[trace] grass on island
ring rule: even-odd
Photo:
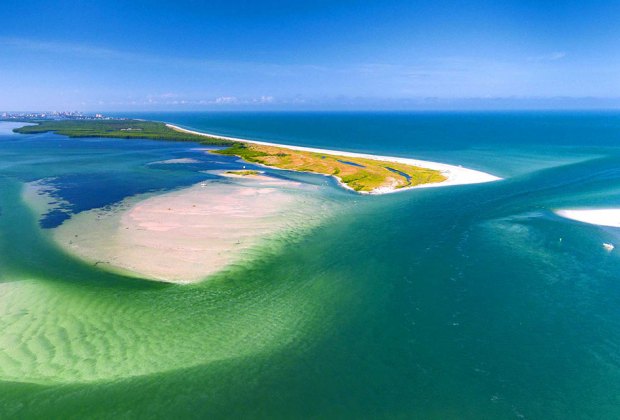
[[[360,158],[356,158],[293,150],[282,147],[251,144],[184,132],[171,128],[160,122],[125,119],[113,119],[111,120],[84,120],[36,121],[38,125],[26,126],[13,130],[18,133],[29,134],[52,132],[70,137],[106,137],[128,139],[142,139],[195,142],[200,144],[218,146],[230,146],[224,149],[212,151],[219,154],[237,156],[246,161],[283,169],[335,176],[345,185],[358,192],[371,192],[379,188],[397,189],[430,183],[437,183],[447,180],[439,171],[399,163]],[[259,171],[229,171],[242,175],[255,175]]]
[[[103,137],[129,139],[142,139],[176,141],[189,141],[203,144],[224,146],[233,144],[233,142],[223,139],[181,132],[168,127],[164,123],[158,122],[134,120],[114,119],[116,120],[64,120],[54,121],[50,120],[38,121],[38,125],[26,126],[12,130],[17,133],[28,134],[35,134],[47,132],[52,132],[74,138],[97,137]]]
[[[287,149],[282,147],[259,145],[243,143],[236,143],[229,148],[213,151],[213,153],[238,156],[246,161],[284,169],[316,173],[335,176],[352,189],[359,192],[371,192],[381,187],[396,189],[430,183],[444,182],[447,178],[438,171],[399,163],[380,161],[372,159],[356,158]]]
[[[252,170],[232,170],[225,173],[234,175],[243,176],[255,176],[260,174],[261,173],[260,171]]]

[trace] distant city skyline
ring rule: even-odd
[[[190,110],[268,110],[515,109],[615,109],[620,107],[620,2],[534,1],[442,1],[434,2],[390,1],[383,2],[345,1],[254,2],[246,1],[175,2],[151,1],[93,3],[82,1],[8,1],[3,7],[4,18],[0,34],[0,111],[53,110],[109,111]]]

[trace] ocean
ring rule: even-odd
[[[557,216],[553,211],[565,208],[620,208],[620,114],[612,112],[350,113],[129,113],[117,115],[164,121],[209,133],[304,146],[416,158],[459,165],[505,178],[491,183],[416,190],[378,196],[360,196],[321,176],[266,170],[269,174],[319,186],[326,199],[338,203],[340,210],[305,235],[282,239],[277,248],[256,251],[252,259],[194,285],[164,284],[111,273],[74,258],[56,244],[48,232],[82,211],[112,206],[136,194],[157,194],[215,178],[204,170],[252,167],[231,157],[206,155],[193,144],[136,140],[71,139],[53,134],[21,135],[0,131],[0,417],[7,418],[268,418],[571,419],[620,417],[620,253],[603,248],[603,243],[620,244],[620,229],[580,223]],[[23,191],[42,184],[54,200],[52,209],[40,210],[23,201]],[[187,157],[200,162],[163,166],[156,162]]]

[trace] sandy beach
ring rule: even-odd
[[[277,245],[277,234],[290,236],[303,231],[325,217],[329,205],[319,200],[314,187],[261,175],[240,177],[230,174],[220,173],[230,181],[206,181],[192,187],[144,199],[130,199],[114,208],[106,210],[99,209],[80,213],[56,228],[53,234],[54,239],[71,253],[99,267],[156,280],[179,283],[197,282],[212,274],[253,255],[259,247],[263,251]]]
[[[593,224],[603,226],[616,227],[620,227],[620,209],[616,208],[608,208],[606,209],[564,209],[555,211],[559,216],[585,223]]]
[[[370,194],[383,194],[403,191],[411,189],[449,186],[490,182],[500,180],[501,178],[487,173],[458,166],[429,161],[398,157],[376,155],[298,146],[250,140],[239,138],[216,135],[201,132],[187,129],[171,124],[165,124],[170,128],[183,132],[198,135],[233,141],[260,145],[282,147],[294,150],[349,157],[370,159],[379,161],[400,163],[440,171],[447,179],[443,182],[424,184],[410,187],[395,189],[397,188],[386,187],[373,190]],[[346,188],[349,188],[341,182],[339,183]]]

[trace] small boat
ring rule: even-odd
[[[609,243],[603,243],[603,247],[606,251],[610,252],[616,247],[613,244]]]

